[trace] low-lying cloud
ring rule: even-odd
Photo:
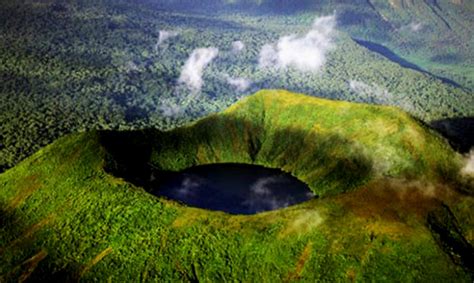
[[[422,23],[418,22],[413,22],[408,25],[409,29],[413,32],[418,32],[422,30],[424,26]]]
[[[181,115],[183,111],[183,106],[179,100],[179,96],[174,98],[164,98],[160,99],[160,104],[158,108],[161,112],[163,116],[168,117],[177,117]]]
[[[316,18],[314,21],[311,30],[303,36],[299,36],[295,34],[284,36],[279,39],[277,43],[273,44],[267,44],[262,47],[259,57],[259,66],[262,68],[283,68],[292,67],[305,72],[315,72],[320,70],[325,63],[328,51],[334,47],[334,39],[336,32],[336,19],[335,15]]]
[[[135,62],[131,60],[129,60],[125,65],[125,69],[127,73],[129,73],[135,71],[139,71],[139,68]]]
[[[216,58],[219,52],[217,48],[211,47],[209,48],[201,48],[195,49],[185,63],[180,75],[178,82],[187,86],[191,90],[196,93],[200,91],[204,82],[202,78],[204,69]]]
[[[155,45],[155,50],[156,50],[167,41],[172,38],[178,36],[179,33],[175,31],[161,30],[160,29],[158,39]]]
[[[350,90],[359,96],[362,101],[371,103],[397,106],[408,112],[414,111],[414,106],[409,96],[407,95],[400,97],[396,97],[385,88],[374,83],[369,84],[361,81],[355,80],[351,80],[348,82]]]
[[[245,91],[251,86],[252,82],[251,80],[245,78],[239,77],[232,77],[227,74],[225,74],[224,77],[225,78],[227,83],[232,86],[238,91],[241,92]]]
[[[245,47],[245,45],[242,41],[238,40],[239,41],[234,41],[232,44],[232,52],[237,53],[241,52]]]
[[[462,174],[466,175],[470,175],[474,177],[474,148],[472,149],[471,149],[465,160],[465,164],[461,171]]]
[[[409,31],[415,33],[422,31],[425,27],[425,26],[423,23],[419,22],[411,22],[411,23],[404,25],[403,25],[397,30],[402,31]]]
[[[385,88],[381,87],[374,83],[370,85],[364,82],[355,80],[349,80],[349,86],[350,90],[365,98],[369,98],[374,101],[372,102],[388,104],[391,100],[391,94]]]
[[[424,23],[417,21],[413,21],[411,22],[403,25],[398,28],[397,30],[401,32],[409,32],[415,34],[423,31],[424,29],[425,31],[426,26]]]

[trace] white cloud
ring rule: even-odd
[[[403,32],[407,32],[417,33],[424,30],[426,26],[424,23],[416,21],[413,21],[408,24],[402,25],[398,30]]]
[[[203,83],[202,76],[205,68],[218,54],[218,49],[212,47],[210,48],[203,48],[195,49],[187,60],[181,72],[178,82],[183,84],[193,91],[198,92],[201,90]]]
[[[252,83],[251,80],[245,78],[239,77],[231,77],[227,74],[224,75],[224,76],[228,84],[232,86],[237,90],[241,92],[245,91],[246,90],[250,87]]]
[[[186,106],[181,99],[180,95],[174,95],[176,96],[168,97],[164,97],[159,100],[159,104],[157,105],[157,109],[161,112],[163,116],[168,117],[174,118],[178,117],[182,114],[185,109]],[[176,94],[176,90],[175,93]]]
[[[465,165],[462,169],[462,174],[474,176],[474,148],[472,149],[471,149],[467,157],[466,158]]]
[[[421,23],[419,22],[413,22],[409,24],[408,27],[412,32],[416,32],[421,31],[424,27],[425,26]]]
[[[278,67],[278,53],[272,44],[265,44],[261,49],[259,56],[259,66],[265,68],[266,68],[274,66]]]
[[[232,51],[235,53],[237,53],[241,51],[245,48],[245,45],[242,41],[238,40],[239,41],[234,41],[232,44]]]
[[[415,110],[414,106],[410,98],[411,97],[407,95],[400,97],[399,95],[398,97],[389,92],[387,89],[374,83],[370,84],[361,81],[355,80],[349,80],[349,87],[351,91],[359,95],[362,101],[372,103],[390,105],[397,106],[401,108],[406,111],[411,112]]]
[[[381,87],[376,84],[369,85],[369,84],[360,81],[354,80],[350,80],[349,83],[350,90],[362,96],[364,96],[364,98],[371,98],[377,103],[389,103],[390,101],[391,95],[385,88]]]
[[[159,46],[166,42],[168,40],[172,38],[177,36],[179,33],[175,31],[160,30],[159,33],[159,37],[157,42],[155,45],[155,50],[158,50]]]
[[[310,191],[311,192],[307,192],[306,195],[307,198],[311,198],[315,197],[315,194],[314,193]]]
[[[301,71],[310,72],[319,71],[326,61],[327,52],[334,46],[333,40],[335,35],[336,19],[335,15],[316,18],[314,21],[311,30],[303,36],[299,36],[295,34],[281,37],[276,44],[267,44],[262,47],[259,58],[259,65],[263,68],[282,68],[293,67]]]
[[[397,106],[406,111],[411,112],[415,111],[414,105],[409,95],[396,96],[391,93],[385,88],[374,83],[370,84],[361,81],[353,80],[349,80],[349,86],[350,90],[358,95],[363,102],[370,103],[389,105]],[[380,165],[384,168],[386,167],[382,164],[378,164]]]
[[[182,111],[182,109],[180,106],[173,102],[169,101],[163,101],[159,107],[158,107],[162,113],[164,117],[176,117],[180,115]]]
[[[139,69],[139,68],[136,63],[131,60],[127,61],[127,62],[125,66],[125,69],[127,73],[134,71],[138,71]]]

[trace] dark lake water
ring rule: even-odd
[[[177,173],[160,173],[152,187],[151,193],[181,202],[187,205],[206,209],[223,211],[234,214],[252,214],[281,208],[300,203],[315,197],[307,185],[290,175],[279,170],[266,168],[261,166],[241,164],[213,164],[193,167]]]

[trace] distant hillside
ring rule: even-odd
[[[256,14],[271,13],[296,16],[300,14],[317,13],[335,13],[339,15],[339,21],[352,36],[366,39],[392,48],[406,59],[439,76],[448,78],[469,89],[474,91],[474,71],[473,64],[474,36],[472,26],[474,26],[474,1],[452,0],[441,1],[433,0],[426,1],[406,0],[320,0],[316,1],[302,0],[293,1],[289,0],[210,0],[197,2],[188,0],[169,0],[158,2],[148,2],[160,6],[175,9],[193,10],[197,11],[225,13],[226,9],[234,9]]]
[[[222,112],[202,119],[192,124],[167,132],[152,130],[125,132],[114,131],[78,133],[62,138],[0,175],[0,282],[10,282],[26,280],[57,281],[219,281],[378,281],[448,281],[471,282],[473,278],[472,251],[474,225],[472,189],[458,173],[462,165],[460,156],[451,149],[445,140],[397,108],[325,100],[282,91],[260,91]],[[280,168],[305,181],[320,198],[284,209],[248,216],[233,215],[189,207],[149,194],[140,185],[149,181],[151,171],[178,170],[194,165],[218,162],[242,162]]]
[[[474,103],[473,20],[470,0],[458,5],[445,1],[417,1],[396,5],[384,0],[330,1],[233,1],[93,0],[54,1],[50,0],[0,0],[0,115],[0,172],[4,171],[59,137],[72,132],[100,129],[127,130],[149,128],[171,129],[209,114],[218,112],[259,89],[287,89],[329,99],[399,106],[424,122],[474,117]],[[336,26],[332,33],[335,47],[327,52],[326,63],[319,72],[303,73],[297,71],[266,70],[259,67],[259,56],[264,46],[277,43],[280,38],[289,35],[303,36],[309,31],[316,17],[335,15]],[[177,89],[183,66],[194,50],[205,47],[219,48],[219,54],[203,73],[203,87],[198,95]],[[161,32],[167,31],[179,34],[158,48]],[[245,47],[237,54],[231,51],[235,41]],[[243,82],[247,89],[236,87],[235,82]]]

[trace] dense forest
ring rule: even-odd
[[[281,88],[326,98],[398,106],[426,122],[443,119],[474,116],[472,65],[472,33],[466,24],[473,21],[460,11],[458,19],[449,18],[439,27],[439,20],[427,18],[425,23],[412,21],[425,14],[426,6],[403,13],[404,17],[390,22],[392,9],[380,1],[374,1],[370,7],[350,1],[319,1],[317,6],[313,1],[276,1],[206,1],[193,5],[188,1],[74,1],[1,1],[0,22],[0,172],[66,133],[94,129],[134,129],[151,127],[169,129],[203,116],[223,109],[243,97],[263,88]],[[261,58],[264,47],[280,44],[282,38],[307,38],[312,32],[319,34],[320,29],[328,31],[327,39],[330,44],[317,71],[308,72],[297,68],[263,68]],[[212,58],[205,62],[197,90],[182,85],[182,72],[190,58],[199,60],[199,48],[203,52],[212,52]],[[334,18],[335,26],[316,26],[316,19],[325,16]],[[449,30],[441,40],[445,45],[432,38],[445,29]],[[451,57],[452,46],[459,46]],[[464,9],[451,4],[449,9]],[[421,32],[429,36],[419,40]]]

